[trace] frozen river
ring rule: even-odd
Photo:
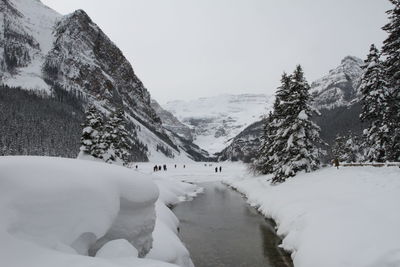
[[[248,205],[241,195],[218,182],[209,182],[200,184],[205,190],[204,194],[200,194],[194,200],[178,204],[173,210],[180,221],[180,237],[186,245],[191,254],[191,257],[196,267],[282,267],[293,266],[289,255],[277,247],[281,240],[276,236],[273,223],[262,216],[253,208]]]

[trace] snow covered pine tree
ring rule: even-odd
[[[346,149],[346,137],[337,134],[335,140],[335,142],[332,148],[332,154],[334,158],[339,160],[339,162],[343,162],[347,160]]]
[[[361,162],[365,160],[365,145],[362,138],[360,136],[353,134],[350,130],[345,138],[346,141],[344,145],[345,158],[344,160],[348,163],[350,163]]]
[[[104,152],[100,144],[101,142],[101,137],[102,133],[103,123],[102,117],[94,105],[89,105],[86,111],[86,117],[85,121],[82,125],[83,129],[82,131],[80,152],[78,157],[90,156],[101,159]]]
[[[380,55],[378,49],[372,44],[364,66],[364,73],[362,77],[360,89],[362,96],[362,111],[360,115],[361,121],[369,123],[368,128],[364,130],[365,146],[367,148],[366,155],[366,160],[373,162],[384,162],[388,159],[389,148],[391,141],[389,130],[390,128],[388,115],[389,109],[388,105],[389,95],[388,85],[385,79],[384,67],[380,59]]]
[[[309,93],[310,87],[305,79],[303,71],[299,64],[291,76],[289,91],[286,98],[281,104],[282,115],[279,123],[276,135],[280,138],[286,141],[285,146],[282,150],[278,164],[278,168],[274,172],[272,182],[277,183],[283,182],[288,178],[296,175],[297,172],[302,171],[310,172],[319,168],[319,163],[320,150],[315,146],[321,142],[319,135],[320,128],[315,123],[311,121],[312,113],[312,108],[310,104],[311,98]]]
[[[394,7],[387,12],[389,19],[389,23],[384,26],[383,30],[389,34],[386,40],[384,41],[382,49],[382,54],[385,58],[384,62],[386,78],[388,82],[390,95],[389,102],[389,113],[388,117],[390,126],[389,131],[391,138],[390,150],[388,152],[387,159],[391,161],[400,161],[400,0],[390,0]]]
[[[105,145],[106,143],[106,149],[104,157],[107,162],[117,161],[118,162],[125,166],[129,163],[129,159],[131,146],[132,142],[129,137],[129,134],[126,128],[126,121],[124,117],[125,113],[123,109],[118,109],[112,113],[111,118],[107,121],[105,129],[104,140]]]
[[[320,150],[315,146],[322,141],[319,139],[319,128],[315,123],[311,121],[312,109],[310,104],[311,98],[309,91],[310,87],[306,81],[300,64],[291,76],[283,74],[281,81],[281,86],[278,88],[274,105],[274,110],[267,122],[266,129],[264,135],[264,141],[260,149],[259,159],[256,162],[255,168],[262,173],[273,173],[272,183],[279,183],[283,182],[288,178],[296,175],[296,173],[303,170],[307,172],[315,170],[319,167],[319,162]]]
[[[284,146],[285,140],[279,138],[276,134],[277,130],[283,114],[284,114],[284,110],[281,109],[281,102],[285,100],[289,92],[290,82],[291,77],[284,73],[281,79],[281,86],[277,90],[275,97],[275,101],[273,107],[273,112],[270,112],[265,122],[264,130],[262,138],[263,138],[261,145],[259,149],[257,158],[253,164],[252,168],[255,173],[268,174],[272,174],[278,165],[280,160],[280,153]]]

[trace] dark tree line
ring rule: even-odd
[[[81,130],[81,123],[84,117],[84,113],[81,107],[82,103],[79,99],[65,92],[65,97],[61,99],[59,98],[49,97],[18,88],[12,88],[1,84],[0,89],[0,155],[40,155],[70,157],[76,157],[79,151],[79,142]]]

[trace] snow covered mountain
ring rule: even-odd
[[[329,71],[329,73],[311,84],[311,92],[315,99],[315,106],[319,109],[332,109],[336,107],[344,106],[348,105],[356,100],[359,94],[358,90],[362,73],[362,65],[364,64],[362,60],[356,57],[348,56],[343,59],[338,67]]]
[[[182,142],[174,141],[163,127],[161,120],[150,104],[150,94],[136,75],[131,65],[119,49],[88,16],[84,11],[78,10],[68,15],[63,16],[47,7],[38,0],[0,0],[0,74],[1,84],[35,91],[39,94],[52,97],[67,94],[82,100],[83,104],[94,103],[105,115],[118,107],[123,107],[130,120],[137,139],[138,149],[137,160],[167,160],[186,160],[195,159],[187,145],[183,146]],[[74,141],[79,144],[79,139]]]
[[[311,84],[311,92],[314,98],[314,106],[320,110],[322,116],[314,118],[321,129],[321,138],[330,145],[333,141],[337,133],[344,134],[350,130],[354,133],[361,133],[363,127],[358,117],[360,112],[359,95],[358,90],[362,73],[362,69],[363,61],[356,57],[348,56],[343,59],[338,67],[329,71],[329,73]],[[246,162],[250,161],[252,157],[254,157],[257,150],[261,143],[261,139],[263,126],[263,121],[260,120],[250,125],[236,136],[234,138],[231,143],[218,154],[219,160],[242,160]],[[269,108],[273,108],[270,104]]]
[[[172,101],[167,103],[164,108],[193,130],[194,143],[211,153],[215,153],[220,151],[229,144],[232,139],[250,124],[260,119],[272,105],[273,101],[273,97],[261,94],[242,94],[240,95],[223,95],[212,97],[207,97],[189,101]]]

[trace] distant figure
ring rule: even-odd
[[[174,167],[177,168],[177,165],[175,163]]]
[[[158,169],[158,166],[156,164],[153,168],[153,169],[155,173]]]
[[[167,167],[165,163],[163,166],[163,170],[166,171],[167,169]]]
[[[161,171],[162,168],[160,164],[158,167],[159,172],[160,171]]]
[[[136,170],[138,169],[138,165],[135,166]]]
[[[204,164],[204,166],[207,166],[207,164]]]
[[[336,169],[339,169],[339,162],[338,158],[335,158],[334,161],[334,166],[338,168]]]
[[[215,167],[215,171],[217,174],[218,170],[218,167]]]
[[[222,170],[222,166],[219,167],[219,172],[223,171]]]
[[[184,168],[187,166],[183,165],[183,169]]]

